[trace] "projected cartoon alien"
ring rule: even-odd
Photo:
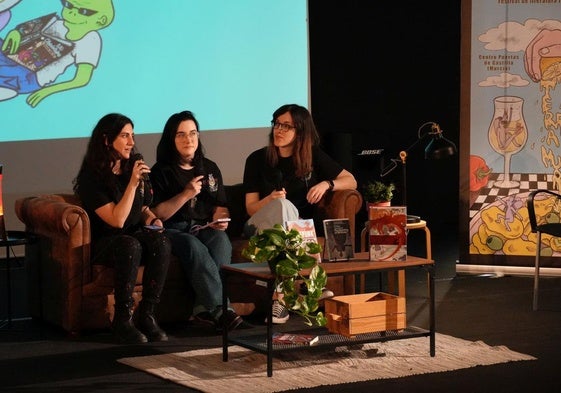
[[[99,61],[101,55],[102,39],[98,31],[110,25],[114,18],[113,0],[86,1],[82,0],[62,0],[63,9],[61,15],[62,19],[54,13],[21,23],[8,33],[4,41],[0,40],[1,47],[0,58],[0,101],[7,100],[22,94],[31,93],[25,101],[34,108],[45,98],[55,93],[82,87],[88,84]],[[72,79],[55,83],[57,79],[70,65],[75,65],[76,71]]]
[[[11,13],[10,9],[22,0],[0,0],[0,30],[2,30],[8,23],[11,17]]]

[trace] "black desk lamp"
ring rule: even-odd
[[[402,202],[403,206],[407,206],[406,191],[406,162],[408,153],[422,141],[429,137],[431,138],[425,149],[425,159],[440,159],[454,155],[457,151],[456,145],[451,141],[447,139],[443,136],[443,132],[438,124],[434,122],[426,122],[419,127],[417,135],[417,139],[414,143],[404,150],[400,151],[399,158],[391,159],[391,163],[383,169],[380,175],[382,178],[390,174],[401,162],[402,170]],[[407,223],[413,223],[420,222],[420,216],[407,215]],[[423,129],[430,124],[430,130],[423,134]]]

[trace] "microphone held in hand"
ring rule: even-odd
[[[201,160],[195,164],[193,171],[193,176],[196,177],[200,176],[204,176],[201,181],[203,186],[205,185],[206,179],[206,172],[202,160]]]
[[[282,191],[283,187],[282,182],[283,184],[283,175],[280,169],[277,168],[273,173],[273,182],[276,191]]]
[[[198,161],[195,165],[193,171],[193,177],[195,178],[200,176],[204,176],[201,180],[201,190],[202,192],[202,188],[206,185],[206,174],[203,162],[202,160],[198,160]],[[196,196],[192,198],[190,202],[191,208],[195,207],[197,201],[197,197]]]
[[[142,154],[138,153],[137,153],[132,156],[131,156],[130,160],[132,164],[133,166],[135,162],[141,160],[143,161],[144,160]],[[142,174],[142,179],[146,181],[147,179],[149,182],[149,178],[147,173],[143,173],[145,174]]]
[[[142,177],[142,180],[139,185],[139,190],[141,195],[144,196],[145,187],[146,188],[151,189],[151,185],[150,180],[148,173],[143,173],[141,179]],[[136,161],[142,160],[143,161],[144,160],[142,154],[138,153],[137,153],[130,157],[130,160],[133,166]]]

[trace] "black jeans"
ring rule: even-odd
[[[95,243],[92,251],[93,264],[100,264],[115,268],[115,301],[116,307],[125,307],[130,308],[134,304],[132,296],[136,282],[139,266],[144,265],[142,301],[154,304],[158,304],[166,277],[170,261],[171,251],[171,242],[163,233],[155,231],[138,231],[131,234],[125,234],[100,238]]]

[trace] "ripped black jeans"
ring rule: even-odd
[[[142,301],[147,303],[158,304],[160,299],[169,266],[171,253],[171,242],[163,233],[155,231],[139,231],[129,234],[124,234],[99,238],[94,244],[92,252],[92,263],[115,268],[115,307],[131,308],[134,303],[132,296],[136,282],[139,266],[145,265],[142,282],[143,286]]]

